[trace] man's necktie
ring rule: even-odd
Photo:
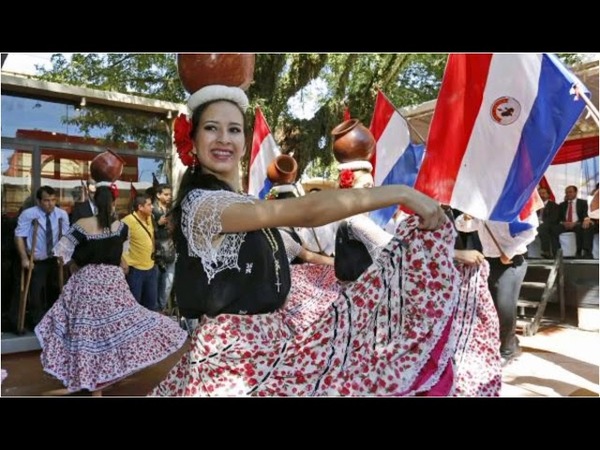
[[[47,256],[52,258],[53,254],[52,250],[53,248],[53,234],[52,225],[50,217],[50,213],[46,213],[46,244]]]
[[[573,210],[572,201],[569,201],[566,220],[568,222],[572,222],[573,220]]]

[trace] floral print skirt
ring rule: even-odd
[[[461,277],[459,300],[454,320],[456,337],[455,368],[455,396],[483,397],[499,397],[502,384],[502,376],[499,333],[499,320],[488,286],[488,279],[490,271],[489,262],[485,261],[478,267],[458,265]]]
[[[113,265],[91,264],[85,266],[70,277],[58,299],[36,327],[35,332],[42,348],[41,361],[45,371],[59,379],[70,392],[85,389],[92,391],[100,389],[146,367],[161,361],[182,347],[187,340],[187,333],[171,318],[149,310],[137,303],[131,292],[121,268]]]
[[[148,395],[155,396],[404,396],[427,395],[445,396],[454,394],[454,356],[457,332],[452,323],[458,304],[459,273],[452,261],[455,234],[450,221],[437,231],[417,230],[418,217],[411,217],[399,226],[395,236],[366,271],[354,282],[342,285],[336,280],[331,267],[316,268],[306,264],[292,266],[292,285],[287,304],[280,310],[269,314],[245,316],[224,314],[213,318],[204,318],[193,334],[190,349],[157,387]]]

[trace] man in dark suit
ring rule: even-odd
[[[557,226],[559,222],[559,207],[555,202],[551,200],[548,190],[543,187],[538,187],[538,193],[544,203],[544,207],[538,210],[539,225],[537,229],[541,245],[541,257],[550,259],[553,258],[557,248],[553,246],[554,242],[552,237],[553,231]]]
[[[81,218],[91,217],[95,215],[96,211],[96,207],[94,201],[94,195],[96,190],[95,181],[90,179],[86,182],[87,200],[80,202],[75,203],[70,217],[70,223],[72,224]]]
[[[574,232],[576,236],[577,257],[588,257],[591,253],[591,248],[584,248],[583,231],[582,225],[585,218],[588,217],[588,205],[587,201],[577,198],[578,190],[576,186],[571,185],[566,187],[565,192],[565,201],[559,204],[559,222],[555,229],[555,237],[554,241],[557,249],[559,245],[559,234],[566,232]]]

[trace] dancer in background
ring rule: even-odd
[[[133,296],[124,276],[128,268],[122,257],[123,251],[128,244],[128,226],[114,217],[114,201],[117,196],[115,186],[109,187],[109,182],[99,182],[94,196],[98,215],[78,220],[54,247],[54,252],[67,264],[72,258],[78,268],[65,285],[62,294],[34,330],[42,348],[41,360],[44,371],[58,378],[69,391],[90,390],[94,396],[101,396],[103,388],[164,359],[182,347],[186,341],[187,335],[176,322],[139,304]]]

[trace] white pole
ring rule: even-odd
[[[576,84],[574,87],[574,93],[583,99],[586,104],[588,111],[590,111],[592,117],[598,126],[600,127],[600,113],[598,110],[588,97],[584,94],[580,88],[580,85]]]

